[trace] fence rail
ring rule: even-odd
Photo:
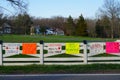
[[[107,49],[106,42],[92,42],[87,44],[81,43],[43,43],[24,43],[6,43],[0,44],[0,65],[21,65],[38,64],[43,64],[50,65],[52,64],[57,65],[55,64],[64,65],[69,65],[86,64],[103,63],[110,63],[114,64],[115,63],[120,64],[120,52],[114,53],[109,53],[114,56],[97,56],[95,55],[100,55],[104,53],[105,54]],[[24,57],[23,55],[25,55],[30,56],[28,57]],[[59,55],[70,55],[68,56],[61,56]],[[18,57],[14,57],[15,56],[13,55],[18,55]],[[19,57],[19,55],[22,55],[22,56],[23,57]],[[27,54],[27,52],[30,52],[30,54]],[[118,50],[114,48],[113,48],[111,49]],[[25,48],[26,50],[26,51],[24,50]],[[108,54],[106,54],[106,55],[110,55]],[[10,56],[14,56],[12,57]],[[57,56],[58,55],[60,56]]]

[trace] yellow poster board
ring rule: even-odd
[[[79,54],[80,52],[79,53],[80,47],[80,43],[66,43],[66,54]]]

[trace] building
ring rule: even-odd
[[[64,35],[64,31],[60,29],[56,29],[55,34],[58,35]]]
[[[0,34],[8,34],[12,33],[12,28],[9,24],[5,23],[1,26],[0,27]]]
[[[49,35],[55,35],[55,31],[51,28],[47,28],[49,29],[46,29],[46,34]]]

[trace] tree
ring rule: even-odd
[[[111,27],[109,18],[105,15],[106,16],[102,16],[101,19],[101,24],[103,27],[103,31],[104,29],[103,33],[104,37],[106,37],[110,38],[111,34],[111,28],[109,27]]]
[[[26,12],[27,6],[28,5],[26,1],[25,3],[26,0],[4,0],[9,3],[10,3],[12,7],[18,11],[19,10],[21,12]],[[11,12],[11,11],[3,6],[0,6],[0,8],[1,8],[10,12]]]
[[[81,14],[81,17],[80,15],[76,25],[76,35],[79,36],[88,36],[87,25],[86,21],[85,21],[83,16]]]
[[[41,35],[46,35],[46,28],[47,30],[46,26],[42,26],[40,30],[40,32],[43,34]]]
[[[1,13],[0,16],[0,36],[2,34],[3,30],[3,26],[1,25],[5,24],[3,23],[7,21],[7,17],[5,16]]]
[[[38,26],[43,27],[52,28],[54,30],[59,29],[65,31],[65,27],[64,26],[66,19],[66,18],[59,16],[53,16],[55,17],[47,18],[37,18],[33,17],[33,25],[40,25]]]
[[[97,37],[105,37],[110,38],[111,36],[111,28],[109,27],[111,27],[109,18],[105,15],[100,18],[102,19],[98,19],[96,22],[96,26],[95,26]],[[117,35],[116,34],[116,36],[117,36]]]
[[[30,16],[26,13],[24,14],[20,14],[16,17],[15,22],[15,27],[16,31],[15,29],[16,32],[14,33],[23,34],[29,34],[30,32],[30,28],[33,22],[32,21]]]
[[[96,37],[95,27],[96,23],[96,20],[94,19],[86,19],[88,32],[88,36],[91,37]]]
[[[1,12],[0,17],[0,26],[4,24],[2,23],[5,23],[7,20],[7,16],[4,16]]]
[[[104,33],[104,29],[102,25],[101,26],[101,22],[98,18],[98,21],[96,23],[95,30],[98,38],[99,37],[103,37]]]
[[[117,20],[119,18],[120,14],[120,2],[116,0],[104,0],[104,4],[102,8],[100,8],[101,15],[105,15],[109,17],[111,26],[110,29],[111,27],[111,38],[114,38],[114,35],[116,31],[115,29]]]
[[[66,28],[66,34],[69,35],[75,35],[75,25],[72,17],[70,15],[67,20],[65,28],[66,26],[67,30]]]

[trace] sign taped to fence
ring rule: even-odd
[[[4,46],[5,50],[5,54],[19,54],[19,52],[20,44],[18,43],[6,43]]]
[[[80,43],[66,43],[66,54],[79,54],[80,52],[79,53],[80,47]]]
[[[106,53],[110,54],[108,53],[112,54],[110,53],[115,54],[116,54],[120,53],[119,45],[120,43],[118,42],[106,42]]]
[[[49,43],[48,46],[48,53],[53,54],[57,53],[55,54],[57,54],[61,53],[62,49],[62,45],[59,43]]]
[[[102,43],[90,43],[90,53],[95,54],[99,53],[97,54],[102,53],[103,53],[104,49],[104,47]]]
[[[22,54],[36,54],[37,52],[37,44],[35,43],[23,43],[22,46]]]

